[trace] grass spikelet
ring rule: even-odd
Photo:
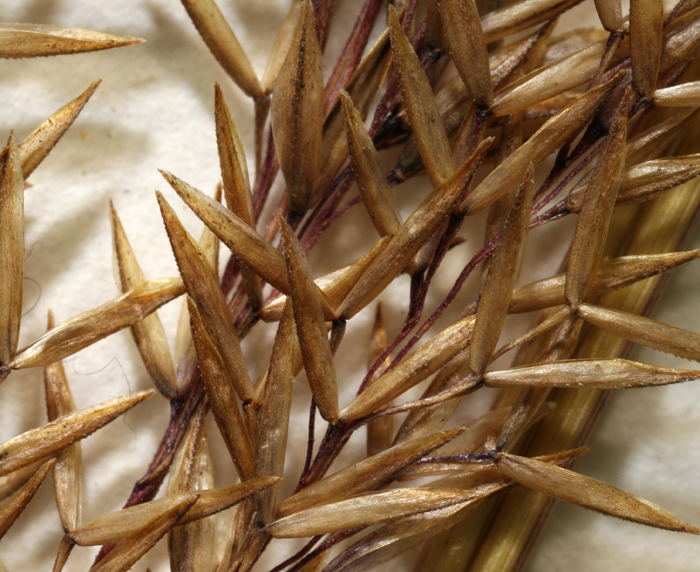
[[[490,108],[493,103],[493,92],[486,45],[478,10],[473,0],[442,0],[438,5],[443,31],[450,50],[451,56],[466,87],[471,97],[478,107]]]
[[[565,296],[569,304],[576,308],[581,303],[592,278],[593,272],[600,260],[607,235],[613,208],[616,202],[620,178],[624,164],[624,147],[626,138],[629,90],[618,108],[615,122],[611,129],[606,146],[592,176],[586,194],[585,202],[579,217],[571,248],[571,254],[565,283]]]
[[[450,151],[450,147],[429,82],[421,66],[417,56],[401,27],[399,16],[391,5],[389,11],[389,27],[394,63],[401,88],[402,98],[406,105],[418,146],[432,184],[436,188],[450,179],[455,169]]]
[[[25,58],[71,54],[109,49],[140,43],[145,41],[139,38],[114,36],[98,32],[75,28],[70,28],[41,24],[26,24],[0,23],[0,58]]]
[[[155,311],[132,326],[131,331],[144,363],[154,383],[162,395],[171,400],[177,394],[177,387],[175,369],[163,326]],[[112,225],[114,257],[118,274],[116,277],[123,294],[143,285],[145,281],[144,275],[137,261],[117,213],[110,200],[110,220]]]
[[[182,517],[192,506],[197,500],[196,494],[192,494],[179,502],[163,513],[154,517],[148,521],[140,528],[133,532],[123,540],[104,558],[91,568],[91,572],[115,572],[129,569],[136,562],[162,538]]]
[[[232,383],[241,399],[246,402],[253,399],[253,387],[244,360],[237,335],[227,307],[226,301],[213,271],[200,247],[182,226],[174,212],[162,196],[158,193],[158,200],[173,251],[190,298],[196,306],[198,314],[202,320],[201,324],[213,345],[212,350],[218,354]]]
[[[182,0],[183,5],[196,28],[209,49],[222,67],[239,87],[250,97],[259,97],[263,95],[262,88],[254,71],[244,51],[214,0]]]
[[[211,340],[202,320],[201,315],[194,301],[188,295],[188,304],[193,340],[201,372],[216,421],[241,480],[252,478],[254,471],[254,459],[253,450],[248,430],[243,421],[236,398],[232,377],[215,345]]]
[[[629,26],[631,65],[633,84],[638,93],[644,97],[651,97],[655,89],[663,47],[663,27],[664,23],[663,4],[661,0],[631,0]]]
[[[501,234],[501,240],[493,255],[488,275],[485,281],[475,320],[471,346],[470,368],[478,375],[483,374],[499,339],[510,302],[510,296],[518,277],[526,242],[534,189],[534,168],[531,164],[526,172],[507,221]]]
[[[120,330],[134,325],[163,305],[182,295],[185,289],[180,278],[148,280],[140,286],[92,310],[82,313],[59,324],[32,343],[18,352],[10,366],[15,369],[44,366],[63,359]]]
[[[66,447],[89,435],[139,403],[152,396],[153,390],[136,393],[131,396],[118,398],[65,415],[60,418],[41,427],[30,430],[0,445],[0,475],[6,475],[38,460],[55,455]]]
[[[632,0],[628,25],[619,0],[593,0],[572,11],[578,0],[396,0],[287,0],[287,4],[182,0],[184,11],[162,11],[158,0],[143,13],[105,6],[83,13],[86,28],[105,29],[95,14],[111,15],[115,33],[137,32],[152,41],[139,49],[59,59],[7,61],[6,134],[28,132],[48,114],[37,86],[64,103],[88,85],[65,86],[104,73],[105,82],[87,112],[81,112],[99,82],[58,110],[17,146],[12,135],[0,154],[0,382],[13,375],[1,389],[8,440],[0,449],[0,535],[7,531],[3,556],[13,568],[64,568],[70,555],[84,570],[91,546],[101,545],[93,570],[128,570],[163,537],[164,541],[141,566],[186,571],[352,572],[409,568],[417,572],[516,572],[522,569],[556,498],[638,523],[697,534],[699,530],[643,499],[571,470],[611,390],[625,405],[626,448],[638,438],[647,446],[676,418],[657,406],[653,423],[637,427],[631,399],[664,392],[655,405],[683,406],[683,430],[690,430],[688,409],[700,371],[653,352],[634,362],[633,344],[700,361],[700,340],[692,321],[692,301],[678,300],[686,321],[666,324],[649,316],[669,271],[700,256],[684,244],[700,214],[699,106],[700,10],[695,1]],[[0,58],[57,55],[134,43],[139,40],[53,25],[72,25],[61,13],[32,6],[42,24],[0,24]],[[216,193],[212,197],[165,171],[162,176],[205,227],[198,244],[186,217],[179,218],[159,192],[153,235],[143,220],[157,150]],[[155,392],[135,392],[154,380],[161,396],[126,421],[128,435],[84,459],[91,522],[81,524],[81,440]],[[118,297],[100,305],[98,270],[108,261],[94,232],[111,220]],[[659,567],[654,555],[674,551],[661,567],[684,566],[671,534],[658,546],[643,535],[659,533],[632,527],[645,566]],[[99,301],[58,326],[40,321],[57,293]],[[56,511],[33,508],[12,524],[53,465]],[[615,570],[624,551],[606,554],[618,534],[596,535],[596,557]],[[670,468],[692,463],[690,441],[680,439],[662,460]],[[112,205],[93,214],[86,184],[105,208],[107,191],[122,205],[133,248]],[[38,371],[15,372],[41,365],[43,369],[48,423],[35,416]],[[38,530],[58,548],[55,554],[22,549]],[[85,401],[93,377],[123,389]],[[155,311],[185,292],[176,332],[171,308]],[[695,498],[672,489],[664,502],[684,501],[692,509]],[[211,114],[209,131],[191,130],[190,120]],[[506,314],[539,311],[529,326]],[[136,345],[122,353],[127,334],[104,338],[129,327]],[[121,479],[138,465],[143,471],[130,489]],[[76,410],[74,401],[93,404],[127,392],[131,395]],[[620,487],[642,491],[620,471]],[[225,99],[229,78],[242,90]],[[180,277],[156,269],[172,267],[171,249]],[[552,252],[566,252],[556,271]],[[63,137],[73,122],[81,131]],[[220,261],[220,242],[231,251]]]
[[[46,476],[55,463],[55,459],[51,459],[42,465],[36,473],[9,499],[4,503],[0,509],[0,538],[2,538],[31,500]]]
[[[644,499],[640,499],[607,483],[532,459],[501,453],[496,458],[499,469],[507,476],[520,483],[573,504],[619,518],[668,530],[700,534],[700,530],[681,521],[660,507]]]
[[[15,355],[18,343],[22,309],[22,296],[24,272],[24,186],[20,153],[14,138],[11,133],[9,139],[0,159],[0,217],[3,222],[3,229],[0,235],[0,315],[0,367],[7,368]]]
[[[62,526],[66,532],[74,528],[80,523],[82,508],[82,487],[83,483],[81,444],[76,442],[58,453],[54,470],[54,486],[57,505]],[[48,417],[49,421],[54,421],[63,416],[75,412],[75,405],[61,361],[44,367],[44,380]],[[48,329],[53,326],[51,313],[49,315]]]
[[[323,120],[323,77],[321,59],[321,48],[318,42],[314,20],[313,8],[309,0],[305,0],[287,57],[274,84],[271,112],[271,123],[281,167],[288,189],[292,210],[300,214],[305,212],[319,175]]]
[[[28,135],[19,146],[23,176],[25,181],[48,155],[75,120],[100,84],[101,80],[96,80],[83,93],[59,109]]]
[[[299,243],[288,224],[279,217],[280,231],[291,290],[291,303],[304,366],[314,399],[323,418],[330,422],[336,422],[338,418],[338,393],[335,370],[323,312],[316,288],[310,276],[310,268]]]

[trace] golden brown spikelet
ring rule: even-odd
[[[585,207],[580,214],[572,243],[570,259],[566,277],[565,296],[569,304],[576,307],[582,302],[593,276],[593,272],[600,262],[614,206],[617,198],[624,161],[624,147],[626,138],[629,95],[629,89],[618,108],[615,122],[612,127],[605,148],[592,176],[586,195]]]
[[[64,449],[57,455],[54,470],[54,486],[57,506],[62,526],[66,532],[74,528],[80,523],[82,508],[82,493],[83,483],[81,443],[76,443]],[[44,368],[44,380],[48,417],[49,421],[54,421],[62,416],[75,412],[75,405],[62,362],[59,361]],[[53,328],[53,316],[49,313],[48,329]]]
[[[503,473],[518,482],[571,503],[615,517],[664,529],[700,534],[700,530],[679,520],[660,507],[644,499],[640,499],[607,483],[538,461],[502,453],[497,456],[497,464]]]
[[[41,24],[26,24],[0,23],[0,58],[28,58],[96,51],[131,45],[143,42],[141,38],[120,37],[78,28],[68,28]]]
[[[22,164],[23,177],[26,180],[46,157],[68,129],[73,123],[95,91],[102,80],[96,80],[83,93],[59,109],[26,137],[19,147]]]
[[[214,0],[182,0],[183,5],[192,21],[210,50],[221,66],[243,91],[251,97],[260,97],[262,93],[262,88],[244,51]]]
[[[391,5],[389,11],[389,27],[394,63],[402,92],[402,97],[405,103],[422,157],[433,186],[437,187],[447,182],[452,176],[455,170],[447,138],[429,82],[411,45],[402,30],[398,15]]]
[[[291,300],[296,328],[305,369],[314,400],[323,418],[330,422],[336,422],[338,418],[338,393],[336,377],[331,349],[322,308],[317,294],[317,290],[310,276],[310,270],[306,258],[296,237],[287,223],[279,216],[280,231],[291,292]]]
[[[0,200],[6,272],[0,378],[15,375],[1,389],[10,435],[27,431],[0,447],[0,495],[10,524],[53,462],[58,513],[29,508],[4,539],[11,569],[44,556],[24,554],[16,539],[51,517],[58,572],[69,559],[91,558],[79,544],[102,544],[95,569],[127,570],[165,534],[172,570],[327,572],[391,569],[419,572],[515,572],[522,569],[555,498],[660,528],[698,532],[658,507],[570,470],[611,389],[679,384],[700,377],[688,364],[656,364],[657,353],[633,362],[633,342],[697,360],[700,353],[691,303],[678,295],[682,323],[648,318],[668,271],[698,257],[698,250],[684,251],[699,209],[697,128],[700,10],[696,2],[633,1],[628,25],[616,0],[582,4],[596,28],[567,29],[584,23],[572,0],[483,0],[478,7],[470,0],[359,0],[290,0],[287,6],[183,0],[185,10],[162,12],[154,4],[133,29],[114,18],[114,31],[156,38],[142,49],[40,61],[8,62],[7,132],[19,133],[48,114],[29,80],[38,68],[49,79],[67,58],[79,81],[85,66],[104,61],[105,85],[91,105],[84,131],[64,137],[65,155],[56,153],[25,183],[78,114],[96,85],[58,111],[17,146],[12,142],[0,152]],[[112,212],[121,297],[43,332],[41,316],[58,291],[92,299],[100,268],[74,239],[107,222],[106,212],[91,218],[84,183],[115,193],[115,204],[129,200],[127,230],[136,224],[152,170],[131,186],[128,173],[162,148],[185,170],[218,191],[214,199],[166,172],[163,176],[206,227],[197,245],[162,197],[158,198],[167,229],[152,237],[137,227],[132,237],[137,252],[149,252],[140,269],[116,214]],[[81,402],[96,370],[101,384],[111,382],[103,363],[122,366],[130,394],[154,378],[163,398],[126,420],[129,432],[86,466],[95,520],[82,526],[78,441],[144,397],[142,393],[76,412],[60,358],[64,360],[77,401]],[[675,420],[659,404],[682,402],[683,429],[691,428],[694,383],[618,394],[628,420],[639,409],[648,417],[610,433],[640,447],[635,458],[654,459],[644,449]],[[116,45],[128,39],[44,25],[0,27],[0,53],[36,55]],[[49,425],[32,415],[32,373],[12,371],[44,364]],[[133,327],[146,370],[117,352],[107,335]],[[630,529],[645,565],[676,546],[669,533],[661,546]],[[166,308],[156,329],[154,309],[187,292],[171,359],[171,314]],[[694,458],[686,439],[677,439],[662,461],[679,473]],[[144,281],[162,263],[172,265],[167,238],[183,278]],[[214,118],[205,137],[181,127],[202,111]],[[115,499],[111,491],[128,491],[121,478],[137,462],[144,470],[128,495]],[[667,392],[652,412],[628,405],[648,393]],[[510,327],[505,314],[539,310],[531,325]],[[693,504],[693,496],[673,487],[664,502]],[[157,79],[176,71],[178,82],[154,83],[147,71],[157,61]],[[596,537],[597,557],[618,534]],[[282,538],[300,538],[296,551],[284,554]],[[156,569],[168,557],[156,551],[144,565]],[[120,167],[126,178],[102,177],[102,168]],[[243,89],[225,99],[227,75]],[[489,207],[485,232],[472,214]],[[25,122],[24,108],[36,101],[39,113]],[[48,24],[63,17],[31,8]],[[540,554],[534,567],[561,565]],[[125,104],[144,92],[137,114]],[[202,103],[215,80],[213,109]],[[87,11],[83,26],[104,29]],[[293,382],[304,367],[311,387]],[[554,271],[552,251],[568,252]],[[27,216],[16,207],[27,188]],[[220,240],[233,252],[219,261]],[[168,146],[161,146],[161,127],[168,125]],[[97,147],[109,136],[106,162]],[[85,369],[95,355],[111,360]],[[11,246],[26,234],[27,251]],[[226,483],[235,469],[243,484]],[[69,75],[48,87],[58,93]],[[72,288],[55,291],[65,275]],[[158,123],[159,113],[182,112]],[[104,470],[104,454],[118,461]],[[503,357],[517,348],[511,367]],[[228,531],[216,542],[213,529]]]
[[[177,392],[175,369],[163,326],[155,311],[132,326],[131,331],[144,363],[154,383],[162,395],[169,399],[174,398]],[[112,225],[114,257],[118,274],[117,279],[123,294],[145,284],[145,278],[132,249],[118,215],[110,200],[110,220]]]
[[[0,270],[0,326],[2,333],[0,340],[0,364],[3,369],[7,368],[14,357],[17,350],[22,309],[22,296],[24,272],[24,187],[20,153],[13,135],[10,133],[9,141],[2,154],[0,166],[0,217],[3,222],[3,230],[0,234]]]
[[[314,22],[314,10],[310,0],[304,0],[296,29],[286,59],[274,84],[271,112],[271,123],[281,167],[285,177],[292,209],[301,214],[305,212],[318,179],[323,122],[323,76],[321,60],[321,51]]]
[[[55,459],[50,459],[41,466],[34,476],[31,477],[24,486],[17,491],[13,496],[4,503],[0,509],[0,538],[2,538],[22,512],[26,506],[31,500],[46,476],[55,463]]]
[[[28,346],[18,351],[11,364],[12,368],[16,369],[43,366],[65,358],[118,331],[139,322],[163,305],[182,295],[185,289],[180,278],[148,280],[140,286],[92,310],[84,312],[57,325]]]
[[[60,450],[89,435],[139,403],[152,396],[154,391],[138,392],[131,396],[118,398],[68,414],[39,428],[30,430],[0,445],[0,475],[6,475],[37,460],[56,455]]]

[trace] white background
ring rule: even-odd
[[[19,141],[50,114],[100,78],[104,81],[68,134],[30,180],[33,186],[26,191],[25,313],[19,345],[25,345],[43,333],[49,308],[59,321],[103,303],[118,294],[113,277],[107,200],[112,197],[147,278],[174,276],[176,269],[157,209],[154,190],[162,190],[194,236],[200,235],[201,224],[168,189],[155,168],[164,168],[209,193],[219,179],[213,120],[213,83],[219,81],[251,151],[252,108],[248,100],[216,64],[176,0],[124,0],[115,3],[84,0],[5,0],[0,7],[0,20],[65,25],[145,38],[146,44],[93,54],[0,62],[0,139],[13,130]],[[686,385],[619,393],[612,397],[589,441],[592,451],[577,464],[577,469],[656,502],[690,523],[700,525],[700,497],[696,481],[700,468],[700,385]],[[668,571],[693,569],[700,556],[700,539],[622,522],[558,503],[528,570],[606,570]],[[168,420],[168,406],[158,395],[84,441],[84,522],[121,506],[152,455]],[[122,332],[64,361],[78,408],[151,387],[128,332]],[[50,478],[0,545],[0,556],[10,571],[50,570],[61,535]],[[221,0],[220,4],[260,75],[271,46],[287,8],[287,0]],[[41,370],[13,373],[0,388],[0,442],[46,422]],[[362,211],[356,207],[310,256],[314,273],[321,274],[364,253],[377,238]],[[697,266],[677,270],[654,317],[682,327],[700,330]],[[337,358],[342,406],[350,400],[365,370],[367,340],[374,306],[354,318]],[[524,281],[549,275],[562,256],[556,239],[572,227],[565,223],[538,230],[529,243]],[[302,376],[297,384],[288,460],[290,487],[298,475],[304,447],[308,393]],[[449,254],[443,278],[428,301],[429,310],[443,297],[458,271],[480,242],[482,223],[470,221],[463,233],[470,242]],[[398,332],[405,312],[405,278],[384,296],[389,336]],[[254,377],[268,356],[272,331],[256,328],[244,346]],[[233,483],[232,463],[210,424],[217,485]],[[341,1],[334,27],[342,45],[361,3],[356,0]],[[405,216],[428,190],[425,178],[397,191]],[[563,18],[562,27],[597,25],[591,0]],[[634,352],[635,360],[692,369],[692,363],[645,350]],[[134,568],[166,571],[166,550],[162,542]],[[76,548],[66,570],[87,570],[96,551]],[[179,300],[159,312],[172,342],[180,306]],[[283,549],[268,552],[270,566],[286,556]],[[473,284],[455,305],[460,307],[475,295]],[[521,332],[527,321],[512,321],[513,332]],[[339,462],[352,462],[351,450]],[[700,246],[697,236],[689,246]]]

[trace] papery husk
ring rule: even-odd
[[[255,477],[283,476],[291,407],[293,384],[295,378],[293,360],[295,329],[293,313],[291,303],[287,303],[276,335],[264,388],[262,403],[259,414],[255,450]],[[256,497],[257,520],[263,524],[268,524],[274,520],[275,508],[279,494],[279,486],[273,486]]]
[[[62,322],[32,343],[18,352],[10,365],[14,370],[47,365],[65,358],[124,328],[129,327],[138,322],[160,307],[183,294],[185,290],[181,278],[167,278],[147,281],[142,285],[103,305]]]
[[[6,475],[38,460],[55,455],[66,447],[81,439],[86,437],[138,404],[153,395],[155,391],[151,390],[136,393],[130,396],[121,397],[71,413],[45,425],[28,431],[0,445],[0,476]]]
[[[448,140],[429,81],[412,46],[404,34],[395,9],[390,5],[389,12],[389,28],[394,59],[394,65],[402,92],[402,99],[405,104],[422,158],[434,189],[445,183],[452,177],[455,170]]]
[[[322,308],[317,293],[317,289],[311,278],[308,263],[298,240],[287,223],[279,216],[280,232],[291,291],[291,303],[304,366],[314,399],[322,417],[330,422],[336,422],[338,418],[338,391],[334,363]]]
[[[585,198],[584,205],[579,215],[575,232],[571,245],[571,251],[565,283],[565,296],[568,303],[577,308],[584,298],[596,268],[600,261],[605,243],[624,165],[624,154],[627,135],[627,122],[630,94],[628,89],[620,104],[607,141],[591,177]]]
[[[662,0],[630,0],[629,28],[632,80],[634,88],[642,97],[650,97],[655,89],[663,48],[663,35],[664,17]]]
[[[321,57],[321,48],[318,42],[314,20],[313,8],[309,0],[304,0],[298,23],[285,61],[274,84],[271,112],[271,122],[277,154],[287,187],[292,210],[300,215],[305,212],[319,176],[323,120],[323,75]]]
[[[231,378],[220,355],[205,328],[200,314],[193,300],[188,295],[188,304],[193,341],[197,355],[198,365],[201,372],[215,419],[241,480],[252,478],[254,471],[254,453],[249,432],[242,418]]]
[[[59,109],[27,136],[19,146],[23,176],[25,181],[48,155],[67,130],[71,126],[101,82],[101,80],[96,80],[83,93]]]
[[[457,202],[477,169],[493,139],[487,139],[481,143],[470,159],[443,185],[437,188],[423,200],[403,224],[373,261],[338,309],[338,316],[348,319],[372,301],[406,266],[410,260],[418,251],[455,207]]]
[[[263,91],[259,81],[241,45],[214,0],[181,0],[190,18],[207,46],[221,66],[238,86],[250,97],[259,97],[263,95]]]
[[[588,509],[619,518],[663,529],[700,535],[700,529],[684,523],[659,506],[644,499],[638,498],[607,483],[558,467],[532,459],[502,453],[496,456],[497,465],[504,474],[517,482],[533,489]]]
[[[281,518],[317,506],[351,498],[390,481],[394,474],[433,450],[443,445],[461,434],[465,429],[457,428],[424,437],[420,437],[405,442],[326,477],[302,489],[278,505],[276,517]]]
[[[155,311],[131,327],[131,332],[144,364],[159,392],[168,399],[174,398],[177,393],[177,385],[175,368],[162,324]],[[116,268],[116,278],[121,291],[124,294],[142,285],[146,282],[144,275],[138,263],[117,213],[110,200],[110,221],[112,226],[114,259]]]
[[[76,28],[71,28],[41,24],[11,23],[0,23],[0,58],[23,58],[61,55],[95,51],[131,45],[143,42],[143,39],[131,37],[122,37]]]
[[[24,509],[31,500],[51,468],[54,466],[55,460],[51,459],[42,465],[36,473],[10,498],[0,508],[0,538],[2,538],[14,523]]]
[[[474,323],[474,317],[470,316],[437,334],[393,369],[385,374],[361,393],[347,406],[340,413],[340,418],[345,422],[355,420],[372,413],[437,371],[471,342]]]
[[[54,487],[57,506],[62,526],[66,532],[76,527],[80,523],[82,508],[82,456],[80,443],[75,443],[58,453],[54,470]],[[44,380],[48,418],[50,422],[75,411],[75,405],[61,361],[45,366],[44,373]],[[49,313],[49,330],[52,326],[52,317]]]
[[[467,198],[462,208],[468,214],[473,214],[489,206],[521,181],[530,163],[537,165],[558,148],[574,133],[581,129],[589,122],[617,84],[625,74],[620,73],[604,84],[589,91],[549,120],[525,143],[487,176]]]
[[[3,227],[0,233],[0,333],[0,366],[7,367],[16,355],[22,311],[22,296],[24,273],[24,187],[20,153],[12,133],[0,158],[0,218],[3,222]]]

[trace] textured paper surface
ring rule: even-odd
[[[176,0],[124,0],[115,3],[90,0],[5,0],[0,7],[2,20],[71,26],[145,38],[145,44],[100,53],[17,61],[0,61],[0,137],[5,138],[12,128],[19,141],[50,114],[83,91],[97,77],[104,80],[80,117],[45,163],[32,176],[26,194],[26,246],[25,311],[19,345],[25,345],[43,333],[49,308],[59,321],[100,304],[119,294],[113,278],[107,200],[112,198],[147,278],[174,276],[176,272],[153,192],[162,190],[192,234],[198,237],[202,225],[170,190],[155,168],[166,169],[210,194],[219,179],[213,116],[213,83],[219,81],[248,147],[252,150],[252,105],[215,62]],[[689,385],[621,392],[611,399],[589,441],[593,451],[577,463],[577,469],[656,502],[690,523],[700,525],[700,498],[696,481],[700,468],[700,385]],[[694,569],[700,556],[700,539],[621,522],[559,503],[529,564],[528,571],[610,570],[669,571]],[[158,395],[84,441],[84,521],[119,508],[149,462],[168,420],[168,405]],[[128,332],[122,332],[64,361],[78,408],[152,386]],[[10,571],[50,570],[61,535],[50,478],[0,545],[0,556]],[[287,0],[221,0],[220,4],[260,75],[287,7]],[[0,388],[0,441],[47,421],[40,369],[13,373]],[[315,250],[310,261],[317,275],[362,255],[377,238],[365,214],[357,206]],[[682,327],[700,331],[699,265],[677,270],[654,317]],[[349,402],[363,373],[374,305],[353,320],[337,357],[342,406]],[[570,221],[539,229],[530,239],[522,282],[549,275],[560,260]],[[426,302],[430,310],[440,301],[481,239],[483,220],[469,221],[462,233],[469,242],[449,253],[442,278]],[[295,387],[288,485],[292,487],[301,469],[309,394],[301,380]],[[243,346],[254,378],[267,359],[273,330],[256,327]],[[405,312],[405,278],[383,296],[389,335],[397,333]],[[210,427],[217,485],[232,484],[234,476],[230,460],[212,423]],[[425,177],[397,190],[404,217],[429,188]],[[341,45],[360,6],[357,0],[341,0],[335,26]],[[591,0],[563,18],[562,26],[574,27],[597,23]],[[133,569],[167,571],[167,553],[162,542]],[[692,368],[697,365],[647,350],[635,351],[634,358],[659,365]],[[87,570],[97,550],[75,549],[66,570]],[[172,342],[181,303],[177,300],[159,312]],[[295,544],[282,542],[263,559],[268,568],[285,558]],[[411,570],[411,557],[385,565],[384,570]],[[476,294],[471,282],[455,305],[459,308]],[[509,322],[515,334],[524,331],[530,316]],[[353,462],[351,449],[338,463]],[[364,448],[363,432],[357,438],[357,450]],[[697,235],[688,247],[700,247]]]

